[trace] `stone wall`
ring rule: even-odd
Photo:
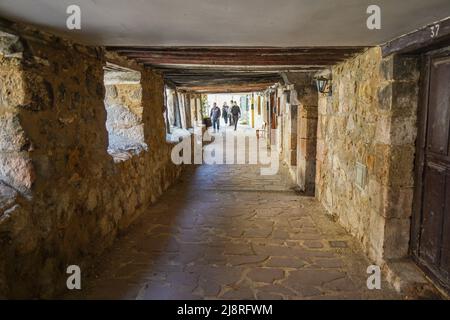
[[[163,78],[152,71],[128,61],[119,61],[139,70],[142,76],[142,119],[145,142],[150,149],[117,164],[108,153],[108,135],[105,124],[107,117],[104,103],[105,89],[103,82],[103,70],[107,57],[103,49],[82,46],[20,26],[13,26],[9,33],[20,33],[20,45],[3,46],[0,55],[0,119],[1,123],[0,138],[0,236],[0,297],[51,297],[65,289],[67,265],[75,264],[86,270],[91,257],[99,254],[113,242],[117,235],[134,221],[141,213],[152,214],[148,205],[156,200],[179,175],[181,168],[173,165],[170,159],[171,145],[166,143],[163,109]]]
[[[382,60],[380,48],[373,48],[332,68],[332,83],[333,92],[331,97],[320,95],[319,108],[317,155],[316,195],[330,213],[336,217],[344,227],[360,240],[369,257],[379,264],[389,259],[401,258],[407,256],[410,227],[410,219],[412,208],[414,154],[419,72],[415,58],[392,56]],[[357,165],[361,168],[358,173],[366,174],[366,178],[357,183]]]

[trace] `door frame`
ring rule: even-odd
[[[420,268],[434,281],[446,290],[450,291],[450,285],[442,281],[439,276],[428,266],[424,263],[420,257],[420,244],[421,228],[423,219],[422,210],[423,206],[424,186],[425,151],[428,128],[428,110],[431,69],[432,59],[450,57],[450,47],[446,47],[440,49],[427,52],[421,55],[421,61],[419,87],[419,95],[418,106],[417,123],[418,129],[416,142],[415,163],[414,171],[415,183],[413,199],[413,207],[411,224],[410,245],[410,255]]]

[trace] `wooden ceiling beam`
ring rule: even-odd
[[[166,77],[170,77],[183,79],[183,78],[187,79],[191,78],[214,79],[218,78],[222,79],[243,78],[259,78],[276,77],[280,75],[277,73],[230,73],[232,74],[219,72],[215,73],[174,73],[168,72],[164,74]]]
[[[287,57],[283,56],[277,57],[256,57],[251,56],[245,57],[225,57],[218,58],[202,57],[191,58],[179,57],[176,58],[172,57],[163,57],[159,58],[149,57],[135,57],[131,56],[130,59],[134,59],[142,63],[150,64],[154,65],[169,64],[205,65],[250,65],[248,66],[259,65],[263,66],[268,63],[275,65],[324,65],[335,64],[344,60],[347,58],[332,58],[320,56],[300,57]]]
[[[106,48],[111,51],[115,51],[120,53],[139,52],[171,53],[196,54],[229,54],[229,53],[233,54],[257,52],[261,54],[298,54],[302,53],[306,54],[311,53],[315,54],[324,53],[346,53],[353,54],[357,52],[363,51],[365,47],[289,47],[136,47],[110,46]]]
[[[243,53],[230,53],[224,54],[220,53],[204,54],[200,54],[168,53],[140,52],[129,52],[125,53],[121,53],[129,57],[134,58],[148,58],[159,59],[163,58],[196,59],[200,58],[205,59],[249,58],[284,58],[288,59],[298,57],[321,57],[331,59],[344,59],[352,56],[354,53],[344,53],[326,52],[296,53],[292,53],[286,54],[282,53],[268,54],[262,54],[257,52]]]
[[[179,73],[186,72],[184,73],[197,72],[211,72],[215,73],[220,72],[238,72],[255,73],[278,72],[312,72],[322,70],[325,66],[313,65],[284,65],[266,66],[268,65],[260,66],[226,66],[196,65],[153,65],[143,64],[163,73],[168,73],[172,72]]]
[[[282,67],[289,68],[289,64],[285,61],[273,60],[256,61],[256,60],[251,61],[245,60],[234,60],[226,61],[222,60],[218,61],[196,61],[198,62],[176,60],[168,61],[170,60],[160,61],[151,61],[147,59],[136,59],[137,62],[147,65],[147,66],[156,68],[163,64],[186,64],[188,63],[193,65],[197,64],[221,68],[219,67],[235,66],[237,67],[245,65],[250,69],[253,67],[257,67],[272,66],[275,70],[277,66],[278,67]],[[311,60],[295,60],[297,61],[292,61],[292,65],[301,66],[313,65],[317,67],[322,68],[337,64],[337,63],[342,62],[341,60],[337,61]]]
[[[199,86],[189,87],[179,86],[178,88],[182,90],[195,92],[202,93],[219,93],[242,92],[247,92],[262,91],[273,85],[275,83],[267,82],[268,83],[252,84],[225,85],[217,85]]]
[[[361,47],[318,47],[300,48],[294,47],[290,48],[258,47],[108,47],[108,50],[114,51],[128,57],[150,65],[172,64],[234,65],[276,65],[280,64],[287,65],[331,65],[344,60],[365,49]]]
[[[169,79],[175,83],[175,84],[185,86],[195,86],[204,85],[202,86],[211,85],[220,85],[218,84],[227,85],[241,84],[243,85],[249,83],[267,83],[269,82],[273,84],[278,82],[282,80],[280,79],[262,79],[258,80],[250,79],[237,79],[233,80],[225,81],[219,79],[206,81],[202,80],[182,81],[178,81],[171,79]]]

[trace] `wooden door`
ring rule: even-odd
[[[431,275],[448,288],[450,283],[450,137],[450,55],[446,54],[428,58],[428,89],[426,93],[426,111],[423,115],[425,123],[425,137],[423,147],[419,156],[422,160],[422,180],[420,184],[422,200],[418,233],[418,247],[415,253],[420,263]]]
[[[276,129],[277,127],[276,110],[275,99],[275,95],[276,94],[272,93],[270,95],[270,109],[271,125],[271,129]]]
[[[258,116],[262,115],[261,114],[261,96],[258,96],[257,102],[258,100],[257,104]]]

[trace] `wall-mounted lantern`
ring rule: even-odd
[[[327,94],[330,96],[332,95],[331,80],[326,78],[322,76],[319,77],[315,79],[316,83],[317,89],[320,93]]]

